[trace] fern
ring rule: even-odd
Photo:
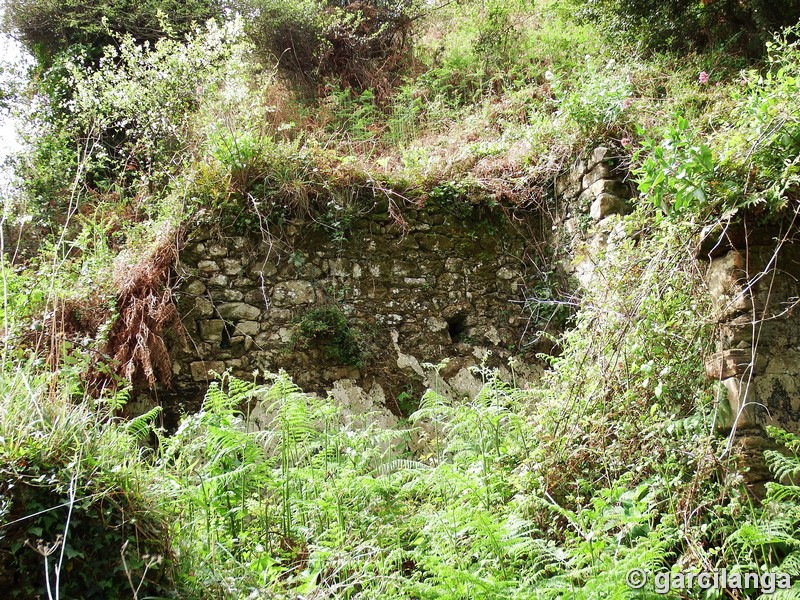
[[[779,481],[786,480],[795,481],[800,474],[800,460],[795,456],[787,456],[775,450],[767,450],[764,454],[767,464],[770,470]]]
[[[795,584],[789,589],[777,589],[771,594],[764,594],[758,597],[758,600],[800,600],[800,584]]]
[[[796,507],[796,511],[800,509],[800,486],[794,485],[785,485],[775,482],[769,482],[766,484],[767,496],[770,500],[778,503],[782,505],[790,504]]]
[[[794,577],[800,577],[800,550],[795,550],[788,554],[783,560],[780,565],[779,570],[781,572],[787,573]]]
[[[755,516],[744,523],[728,538],[727,543],[732,547],[740,551],[736,558],[738,563],[749,563],[796,575],[800,574],[800,487],[792,482],[800,473],[800,460],[794,452],[798,447],[800,437],[773,427],[768,427],[768,434],[793,452],[790,456],[775,450],[765,451],[765,457],[770,470],[779,481],[788,481],[792,483],[769,482],[766,487],[767,492],[762,507]],[[782,590],[782,597],[791,597],[797,590]]]
[[[800,435],[794,434],[773,426],[768,425],[766,428],[767,434],[778,443],[793,451],[800,450]]]
[[[160,414],[162,410],[160,406],[156,406],[145,413],[130,420],[125,426],[125,432],[137,441],[143,441],[152,430],[156,419]]]
[[[430,468],[429,466],[421,462],[407,459],[395,459],[383,464],[376,470],[376,474],[382,476],[386,476],[392,473],[402,470],[412,470],[421,469],[425,470]]]

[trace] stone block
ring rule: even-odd
[[[230,281],[227,275],[218,274],[211,277],[208,281],[208,285],[214,287],[224,287],[222,288],[229,286]]]
[[[276,284],[272,296],[272,300],[275,304],[282,305],[299,305],[312,303],[316,300],[316,295],[314,287],[310,282],[301,280],[290,280]]]
[[[275,264],[268,262],[260,262],[250,267],[249,274],[260,283],[262,279],[267,279],[273,277],[277,274],[278,270]]]
[[[406,286],[413,287],[423,287],[427,285],[427,282],[425,278],[415,278],[407,277],[403,279]]]
[[[255,336],[259,333],[260,329],[260,323],[257,321],[242,321],[236,325],[236,329],[240,334],[248,336]]]
[[[221,257],[225,257],[228,255],[228,251],[226,247],[220,244],[216,243],[211,245],[208,249],[208,255],[215,258]]]
[[[587,188],[593,197],[597,198],[604,194],[608,194],[620,197],[621,198],[627,198],[630,194],[629,188],[623,183],[616,179],[599,179]]]
[[[225,328],[225,324],[224,321],[217,319],[205,320],[199,322],[200,337],[205,341],[214,342],[220,342],[222,339],[222,334]]]
[[[426,326],[429,331],[434,333],[446,330],[448,329],[448,324],[446,320],[438,317],[430,317],[426,319]]]
[[[202,260],[198,262],[197,269],[204,273],[211,273],[219,271],[219,266],[216,261],[210,260]]]
[[[587,161],[586,166],[586,171],[591,171],[594,167],[600,163],[608,160],[612,157],[609,148],[605,147],[596,147],[592,152]]]
[[[205,285],[202,281],[196,279],[191,281],[183,288],[187,293],[194,296],[198,296],[204,293],[207,289]]]
[[[743,375],[747,373],[754,374],[751,369],[752,361],[752,351],[748,349],[729,349],[716,353],[707,360],[705,365],[706,371],[706,375],[710,378],[715,378],[721,380]]]
[[[590,210],[590,214],[593,220],[599,221],[613,214],[625,214],[630,211],[629,205],[623,198],[610,194],[603,193],[593,201]]]
[[[258,319],[261,313],[260,309],[254,306],[240,302],[221,303],[216,309],[220,317],[227,320],[238,321],[250,321]]]
[[[206,298],[199,297],[195,299],[194,306],[191,313],[195,318],[200,317],[206,317],[214,315],[214,308],[212,303]]]
[[[252,305],[261,307],[266,305],[268,301],[265,296],[265,291],[260,288],[255,288],[257,289],[252,289],[245,293],[243,299],[244,302]]]
[[[287,322],[291,320],[293,315],[291,310],[278,308],[270,307],[269,312],[269,321],[273,323],[276,322]],[[271,324],[265,321],[262,325],[262,330],[266,330],[271,328]]]
[[[211,370],[217,373],[223,373],[225,369],[225,363],[221,361],[198,361],[190,363],[190,372],[194,381],[207,381],[214,378],[208,374]]]
[[[582,188],[587,189],[600,180],[611,178],[611,168],[607,163],[601,162],[585,175],[583,176],[582,183]]]
[[[243,266],[239,260],[226,258],[227,259],[223,259],[223,274],[230,276],[236,276],[240,275],[243,271]]]
[[[519,273],[509,268],[504,266],[497,270],[496,274],[497,278],[509,281],[516,278],[520,277]]]
[[[239,302],[243,300],[244,294],[238,290],[232,289],[222,289],[220,290],[216,290],[212,293],[212,297],[215,301],[230,302]]]

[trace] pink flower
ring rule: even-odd
[[[627,147],[631,145],[631,139],[627,137],[623,137],[620,141],[620,142],[623,147]]]
[[[633,103],[632,99],[628,98],[625,98],[622,103],[623,110],[624,109],[628,109]]]
[[[699,73],[699,75],[698,80],[700,84],[706,84],[709,82],[709,78],[708,74],[704,71],[703,71]]]

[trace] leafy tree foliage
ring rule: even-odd
[[[410,45],[411,24],[424,12],[423,4],[415,0],[403,0],[399,2],[385,2],[381,0],[348,3],[344,2],[309,0],[250,0],[245,9],[252,18],[250,32],[265,61],[278,64],[287,71],[297,73],[310,81],[318,81],[327,77],[337,78],[345,85],[360,90],[378,86],[402,64]]]
[[[91,55],[99,56],[103,47],[111,43],[121,35],[130,34],[137,42],[154,41],[164,37],[175,37],[190,32],[194,23],[202,22],[219,14],[221,7],[215,0],[106,0],[98,3],[85,0],[6,0],[4,4],[5,28],[16,33],[29,51],[43,64],[49,64],[54,56],[72,45],[78,44],[86,47]]]
[[[732,41],[734,46],[753,54],[762,52],[764,40],[780,28],[794,24],[800,17],[800,0],[757,0],[746,2],[735,0],[677,0],[666,2],[659,0],[590,0],[579,5],[578,11],[584,18],[602,22],[613,36],[619,36],[629,40],[634,38],[653,48],[662,49],[683,49],[688,47],[705,48],[717,43]]]

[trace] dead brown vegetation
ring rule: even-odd
[[[114,371],[132,383],[146,383],[152,387],[157,383],[169,386],[172,374],[172,363],[164,337],[166,331],[171,328],[184,335],[173,299],[170,283],[170,275],[178,253],[180,234],[172,229],[161,235],[153,251],[130,266],[119,260],[113,279],[117,291],[117,305],[118,317],[111,329],[106,346],[108,355],[113,357]]]

